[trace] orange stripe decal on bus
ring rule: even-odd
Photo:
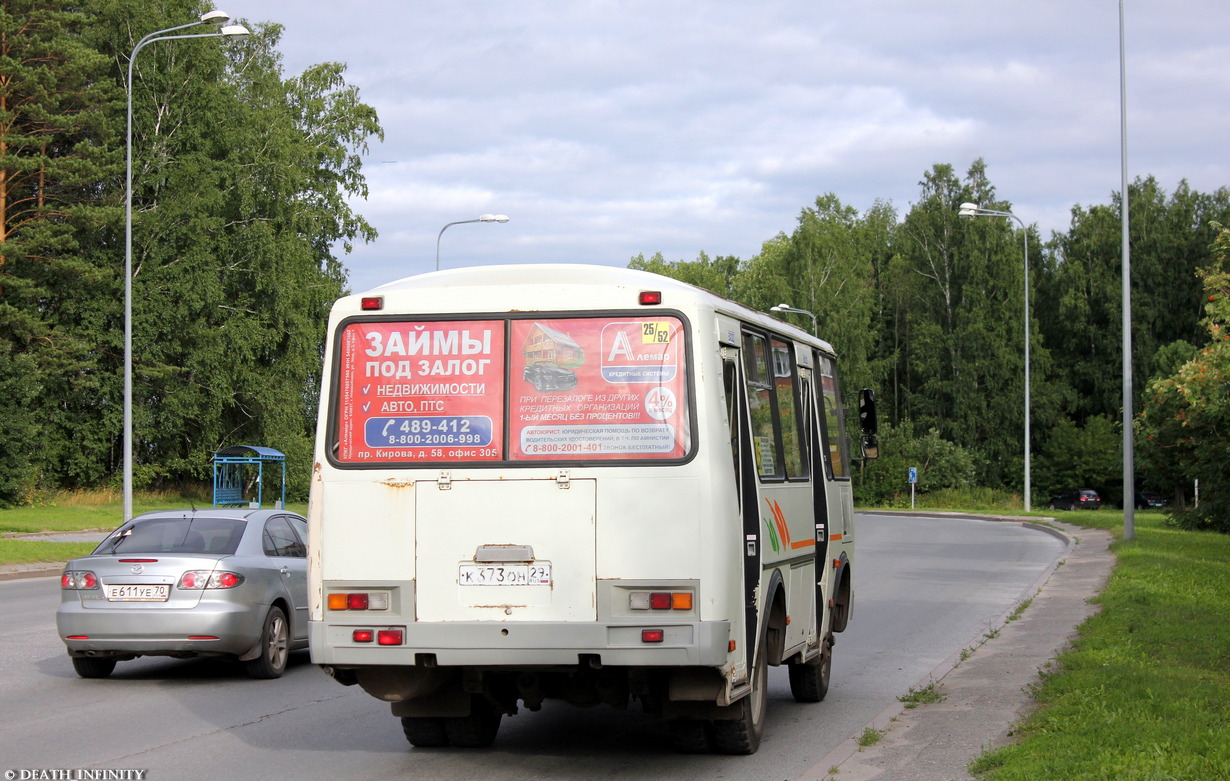
[[[829,539],[832,541],[839,541],[843,539],[843,534],[832,534]]]
[[[815,546],[815,540],[809,538],[801,541],[791,541],[789,530],[783,511],[778,503],[774,500],[767,498],[765,500],[769,505],[776,526],[783,541],[783,544],[792,549],[797,549]]]

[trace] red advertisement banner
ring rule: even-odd
[[[338,446],[333,458],[342,463],[458,462],[644,459],[680,459],[690,448],[683,326],[676,316],[647,317],[492,320],[413,322],[352,322],[343,328],[338,344],[337,413]],[[505,430],[510,444],[504,453]]]
[[[353,463],[440,461],[489,461],[502,459],[504,324],[500,321],[450,321],[446,322],[359,322],[346,325],[340,339],[340,375],[338,379],[338,461]]]

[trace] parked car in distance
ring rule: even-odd
[[[290,650],[307,647],[308,611],[306,579],[307,523],[303,517],[281,509],[161,510],[136,516],[107,536],[91,554],[67,562],[61,580],[61,601],[56,614],[57,630],[79,675],[87,679],[109,676],[118,662],[145,656],[236,658],[244,663],[251,678],[277,678],[284,672]]]
[[[1168,503],[1162,496],[1154,492],[1148,491],[1140,491],[1135,493],[1135,507],[1138,509],[1158,509],[1165,508]]]
[[[1074,489],[1052,497],[1049,504],[1050,509],[1055,510],[1099,509],[1101,505],[1101,499],[1096,491],[1089,489]]]
[[[549,390],[569,390],[576,387],[578,381],[575,373],[571,370],[552,362],[537,362],[526,365],[523,371],[523,379],[532,384],[537,391],[541,392]]]

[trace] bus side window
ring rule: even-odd
[[[824,404],[824,435],[827,445],[826,461],[833,478],[844,479],[849,477],[848,446],[844,429],[844,417],[840,402],[840,391],[834,358],[823,354],[818,354]]]
[[[737,484],[740,477],[739,460],[739,446],[738,407],[736,401],[736,395],[739,391],[737,383],[737,369],[734,361],[726,360],[723,364],[723,387],[725,395],[726,415],[732,459],[732,463]]]
[[[798,395],[796,391],[796,370],[791,345],[774,338],[771,343],[773,360],[773,378],[776,395],[775,401],[777,411],[785,472],[788,479],[806,478],[808,474],[805,452],[806,444],[799,425]]]
[[[749,417],[751,422],[752,449],[754,454],[758,476],[762,478],[782,477],[782,472],[779,462],[775,424],[776,417],[772,401],[772,372],[765,338],[756,334],[744,333],[743,338],[743,352]]]

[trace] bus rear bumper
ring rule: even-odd
[[[416,622],[403,626],[314,621],[308,626],[312,663],[342,667],[374,665],[515,666],[575,665],[582,662],[607,666],[692,666],[715,667],[726,665],[730,651],[731,629],[729,621],[710,621],[632,624],[587,622]],[[389,645],[356,641],[356,630],[375,630],[403,629],[403,644]]]

